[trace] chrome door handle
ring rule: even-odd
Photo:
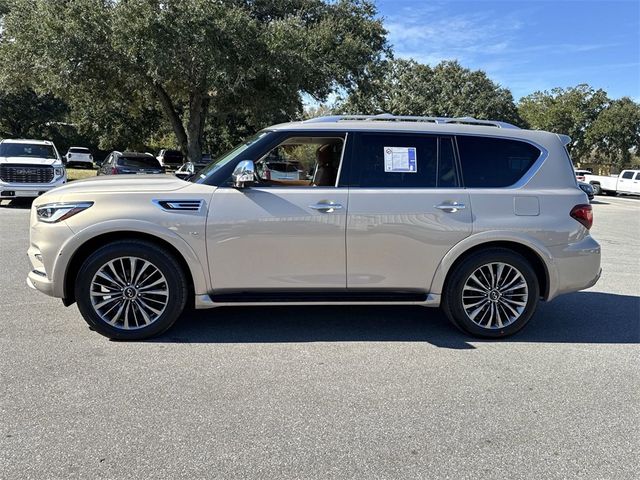
[[[327,213],[331,213],[336,210],[339,210],[343,208],[341,204],[331,203],[317,203],[319,204],[309,205],[309,208],[323,212]]]
[[[451,213],[454,213],[460,210],[466,209],[466,205],[462,203],[454,202],[452,203],[448,203],[437,205],[436,204],[435,208]]]

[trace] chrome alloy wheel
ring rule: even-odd
[[[498,329],[503,328],[513,323],[521,316],[525,309],[528,301],[528,288],[525,278],[519,270],[508,264],[500,262],[484,264],[478,268],[467,278],[462,291],[462,305],[469,319],[482,328],[491,329]]]
[[[169,300],[169,288],[165,277],[160,270],[149,261],[136,257],[127,256],[116,258],[107,262],[98,269],[92,280],[90,288],[91,303],[95,311],[103,321],[116,328],[127,330],[133,330],[149,326],[153,323],[162,315],[166,308]]]

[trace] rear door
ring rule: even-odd
[[[617,187],[617,191],[631,193],[632,193],[634,172],[633,171],[625,170],[621,174],[618,180]]]
[[[637,171],[635,175],[632,185],[631,192],[635,194],[640,194],[640,171]]]
[[[462,189],[456,163],[454,143],[451,137],[419,134],[361,132],[356,135],[352,155],[347,226],[347,284],[349,289],[415,291],[427,292],[438,264],[451,247],[472,233],[472,218],[468,194]]]

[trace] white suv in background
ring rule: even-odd
[[[278,125],[263,130],[185,181],[171,175],[102,177],[74,182],[37,199],[32,206],[29,256],[33,267],[28,276],[29,285],[70,305],[76,301],[84,319],[99,333],[116,339],[140,339],[160,334],[172,325],[187,304],[200,308],[240,306],[355,304],[441,306],[453,323],[466,333],[484,337],[501,337],[515,333],[528,323],[540,301],[593,286],[600,276],[600,245],[591,237],[592,209],[584,192],[578,188],[566,146],[570,138],[548,132],[524,130],[505,123],[464,118],[397,117],[385,115],[328,117]],[[281,152],[303,172],[310,172],[306,178],[266,178],[256,167]]]
[[[81,166],[87,168],[93,168],[93,157],[89,149],[84,147],[70,147],[66,153],[65,158],[67,166]]]
[[[10,199],[18,197],[25,197],[34,198],[54,188],[65,184],[67,180],[66,171],[59,153],[52,142],[39,140],[7,139],[0,141],[0,199]]]

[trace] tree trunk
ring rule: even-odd
[[[203,93],[199,92],[195,92],[190,96],[189,107],[189,119],[187,127],[188,147],[188,157],[191,162],[200,163],[202,158],[202,140],[206,111],[208,107],[208,101]]]
[[[169,119],[181,151],[183,155],[188,156],[188,137],[181,119],[177,113],[169,96],[162,86],[156,82],[152,82],[153,88],[157,95],[163,110]]]

